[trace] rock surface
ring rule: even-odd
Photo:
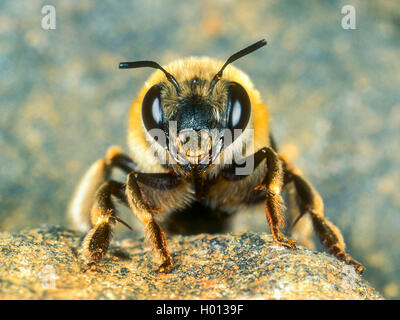
[[[382,299],[381,295],[349,267],[324,253],[315,253],[303,247],[293,251],[277,246],[267,234],[247,233],[221,235],[175,236],[167,239],[175,262],[175,269],[170,274],[159,274],[147,246],[141,237],[114,242],[105,258],[97,270],[85,272],[79,256],[79,246],[83,236],[79,233],[59,227],[44,227],[22,231],[18,233],[0,233],[0,299]]]

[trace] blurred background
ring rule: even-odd
[[[364,277],[387,298],[400,298],[400,196],[399,147],[400,129],[400,1],[265,1],[206,0],[190,1],[155,0],[139,1],[77,1],[31,0],[21,1],[1,0],[0,8],[0,231],[13,231],[45,224],[67,225],[65,210],[74,187],[88,166],[103,155],[110,145],[117,144],[126,149],[127,115],[131,102],[152,70],[147,69],[120,71],[117,67],[120,61],[149,59],[165,64],[179,57],[194,55],[209,55],[223,60],[236,51],[262,38],[268,39],[268,46],[234,63],[251,77],[271,112],[273,133],[280,146],[287,145],[295,158],[295,162],[323,196],[326,206],[326,215],[342,230],[350,253],[367,267]],[[43,5],[53,5],[56,10],[56,30],[44,30],[41,26]],[[341,10],[344,5],[353,5],[356,10],[356,30],[343,30],[341,22],[343,16]],[[265,217],[256,216],[241,220],[249,224],[241,227],[267,232]]]

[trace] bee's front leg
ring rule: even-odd
[[[283,221],[282,215],[284,208],[284,204],[281,195],[283,180],[283,171],[281,161],[277,153],[272,148],[266,147],[259,150],[256,155],[260,153],[264,157],[266,158],[266,173],[262,183],[255,188],[258,189],[265,190],[266,194],[266,215],[274,241],[280,245],[290,248],[296,248],[296,244],[294,240],[286,238],[280,230],[283,225],[284,219]]]
[[[247,203],[255,203],[262,200],[263,195],[265,198],[266,208],[265,206],[267,220],[269,225],[272,237],[277,244],[290,248],[296,248],[296,244],[294,240],[289,239],[284,236],[280,228],[283,227],[283,220],[282,216],[284,208],[283,200],[281,196],[281,192],[283,181],[283,172],[282,165],[277,153],[271,147],[264,147],[252,155],[249,156],[241,162],[254,164],[252,172],[247,175],[239,175],[235,172],[238,166],[236,163],[222,171],[222,177],[230,182],[225,189],[233,188],[235,194],[239,194],[244,193],[249,195],[245,199],[238,200]],[[260,173],[259,168],[265,159],[265,169]],[[240,184],[239,180],[247,179],[247,182]],[[262,183],[255,187],[254,184],[261,182]],[[234,198],[229,200],[234,204]],[[249,190],[250,187],[255,190]]]
[[[146,238],[150,244],[160,261],[159,272],[167,272],[173,267],[173,261],[167,245],[165,234],[154,218],[153,212],[158,211],[157,206],[161,203],[165,205],[174,200],[173,192],[168,189],[174,190],[179,183],[179,178],[169,173],[161,174],[151,174],[131,172],[127,177],[126,188],[126,194],[129,205],[144,226]],[[139,184],[147,190],[146,194],[139,186]],[[180,200],[175,199],[176,203]]]

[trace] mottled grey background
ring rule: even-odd
[[[272,114],[272,125],[277,141],[297,155],[295,162],[311,180],[325,199],[327,216],[342,229],[351,254],[368,267],[364,277],[388,298],[400,298],[399,254],[400,234],[399,161],[400,89],[400,1],[233,1],[127,1],[3,1],[0,7],[0,230],[13,230],[45,224],[67,224],[64,211],[74,186],[86,168],[95,160],[103,155],[108,146],[115,143],[126,148],[125,140],[128,110],[131,102],[151,70],[121,71],[117,69],[118,61],[151,59],[164,63],[186,55],[208,55],[222,59],[258,39],[265,38],[270,42],[267,47],[235,63],[251,76]],[[55,5],[57,12],[57,30],[41,30],[41,7],[46,4]],[[341,29],[341,7],[346,4],[355,5],[357,15],[357,30]],[[247,223],[250,229],[267,230],[264,217],[257,217]]]

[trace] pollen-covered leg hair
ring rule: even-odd
[[[90,230],[90,212],[95,198],[95,194],[99,187],[105,182],[110,179],[111,173],[113,167],[118,167],[127,172],[131,171],[134,166],[133,162],[128,156],[124,155],[122,151],[119,147],[114,146],[109,148],[104,158],[98,160],[94,163],[91,166],[86,172],[79,183],[69,204],[67,211],[68,218],[71,220],[73,227],[83,232]]]
[[[127,203],[123,190],[124,190],[124,186],[122,183],[110,180],[102,184],[96,193],[94,199],[94,203],[91,210],[90,216],[92,228],[86,236],[82,245],[82,254],[88,267],[99,262],[106,253],[111,239],[113,226],[118,219],[116,213],[111,197],[112,194],[124,203]]]
[[[360,273],[364,270],[364,267],[345,252],[345,244],[340,230],[324,216],[324,206],[322,198],[309,182],[304,178],[299,170],[291,166],[282,159],[284,164],[285,176],[285,183],[293,182],[297,193],[297,198],[300,214],[297,220],[301,218],[304,214],[308,212],[310,213],[314,228],[321,242],[329,253],[333,254],[338,259],[350,265],[353,265],[356,271]]]
[[[266,175],[261,186],[266,192],[266,214],[273,239],[280,245],[290,248],[295,248],[296,246],[295,241],[287,238],[281,232],[280,228],[283,227],[284,222],[282,215],[284,208],[281,192],[283,180],[283,171],[280,159],[275,151],[271,148],[264,148],[260,150],[265,154],[267,162],[266,161],[267,168]]]
[[[126,188],[126,194],[129,205],[139,219],[143,224],[146,238],[151,246],[155,255],[160,261],[159,272],[168,272],[173,265],[173,261],[168,249],[165,235],[161,228],[157,223],[153,215],[154,208],[151,208],[147,201],[143,197],[136,178],[140,175],[143,180],[152,180],[151,175],[149,174],[131,172],[127,177]],[[160,182],[160,178],[154,179],[153,185]],[[164,178],[168,180],[168,175]]]

